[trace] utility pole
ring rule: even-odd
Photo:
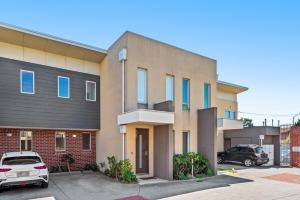
[[[300,113],[296,114],[293,116],[293,126],[295,123],[295,118],[300,115]]]

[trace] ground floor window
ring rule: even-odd
[[[190,150],[190,133],[188,131],[184,131],[183,134],[183,141],[182,139],[183,143],[183,154],[188,153]]]
[[[20,147],[21,151],[32,151],[32,132],[30,131],[21,131],[20,134]]]
[[[56,132],[55,135],[55,150],[58,151],[65,151],[66,149],[66,133],[64,132]]]
[[[82,149],[85,150],[91,150],[91,133],[82,133]]]

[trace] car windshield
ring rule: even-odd
[[[5,165],[16,165],[33,164],[40,163],[41,161],[41,159],[37,156],[22,156],[18,157],[12,157],[4,158],[4,159],[2,164]]]
[[[255,150],[256,153],[263,153],[264,152],[262,147],[256,147]]]

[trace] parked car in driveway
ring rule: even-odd
[[[25,151],[27,152],[16,152],[4,153],[1,159],[0,164],[0,191],[5,187],[20,185],[38,184],[43,188],[47,188],[49,180],[49,173],[47,168],[41,157],[37,153],[33,152]]]
[[[238,145],[227,150],[223,152],[218,152],[218,162],[219,164],[225,162],[232,162],[241,163],[248,167],[255,165],[259,166],[268,163],[269,161],[268,155],[264,152],[262,147],[255,144],[250,144],[248,145]]]

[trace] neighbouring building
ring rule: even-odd
[[[227,149],[234,146],[241,144],[255,144],[260,145],[263,147],[265,152],[268,153],[270,160],[268,164],[271,165],[280,165],[280,127],[264,126],[259,126],[255,127],[251,127],[247,128],[239,129],[224,130],[224,148]]]
[[[238,118],[238,106],[237,95],[243,92],[248,90],[248,88],[246,87],[234,84],[221,81],[217,81],[217,100],[218,114],[218,118],[217,145],[217,151],[220,152],[226,150],[226,148],[224,148],[224,130],[242,129],[243,125],[242,121]]]
[[[75,157],[74,169],[81,169],[85,163],[104,163],[108,156],[114,155],[119,159],[129,159],[133,166],[134,172],[141,177],[150,177],[154,176],[166,179],[173,179],[173,155],[192,151],[204,153],[208,158],[212,168],[216,168],[216,151],[224,146],[220,138],[224,130],[239,127],[241,122],[237,120],[237,94],[246,90],[247,88],[217,80],[216,60],[191,52],[127,31],[107,51],[98,48],[5,24],[0,24],[0,154],[10,151],[37,151],[49,166],[59,166],[61,154],[70,153]]]
[[[290,162],[291,166],[296,167],[300,167],[300,127],[298,126],[293,126],[290,130],[290,151],[288,152],[286,152],[290,154]]]

